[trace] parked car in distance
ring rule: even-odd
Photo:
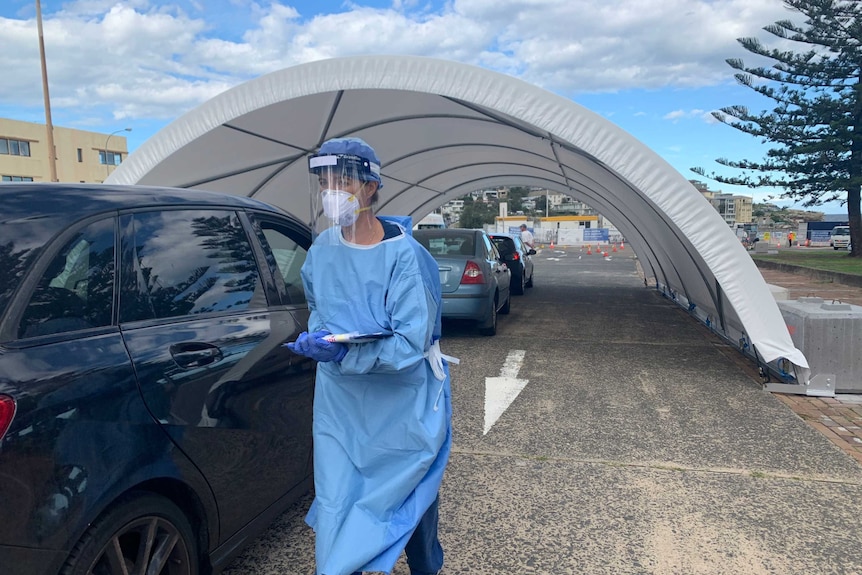
[[[510,310],[510,292],[511,272],[487,234],[482,230],[448,228],[444,229],[420,229],[413,232],[414,237],[432,254],[438,264],[442,288],[443,318],[474,320],[478,323],[480,333],[487,335],[496,335],[498,314],[508,314]]]
[[[194,575],[216,573],[280,513],[311,488],[312,406],[315,363],[281,346],[307,328],[308,311],[299,273],[311,241],[309,228],[277,208],[243,197],[197,191],[131,186],[35,183],[0,185],[0,492],[0,572],[18,575],[74,575],[134,573],[160,575]]]
[[[849,226],[835,226],[832,230],[830,236],[830,245],[835,250],[844,249],[849,248],[851,239],[850,236],[850,230]]]
[[[528,287],[533,287],[533,275],[534,265],[531,257],[536,254],[535,250],[526,246],[518,235],[499,233],[490,233],[489,237],[495,245],[512,273],[510,286],[513,294],[523,295]]]

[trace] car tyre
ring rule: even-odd
[[[511,295],[511,290],[507,297],[506,301],[499,311],[499,314],[506,315],[510,313]]]
[[[490,318],[488,322],[485,326],[479,328],[479,333],[486,336],[495,336],[497,329],[497,302],[496,297],[492,302],[490,308]]]
[[[531,275],[526,282],[525,285],[526,288],[532,288],[533,286],[533,276],[531,273]]]
[[[153,494],[138,492],[130,495],[93,522],[73,549],[60,575],[84,575],[96,573],[107,575],[120,575],[124,573],[144,573],[156,575],[198,575],[200,562],[195,535],[185,514],[170,500]]]
[[[513,293],[516,295],[523,295],[525,292],[526,282],[525,277],[525,273],[523,270],[519,275],[517,285],[513,286]]]

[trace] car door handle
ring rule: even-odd
[[[170,352],[172,357],[179,367],[184,368],[191,368],[204,366],[222,359],[223,355],[218,347],[208,343],[200,342],[185,342],[177,344],[170,345]]]

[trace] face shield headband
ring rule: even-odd
[[[378,182],[378,189],[382,187],[380,175],[380,166],[359,156],[347,154],[325,155],[317,155],[309,157],[309,171],[314,174],[319,175],[322,170],[332,170],[338,173],[356,173],[361,181],[373,181]]]

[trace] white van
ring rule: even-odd
[[[442,229],[446,228],[445,220],[441,214],[431,213],[420,220],[413,228],[414,230],[421,229]]]
[[[849,226],[836,226],[831,230],[830,245],[834,250],[843,249],[847,249],[850,243],[850,230]]]

